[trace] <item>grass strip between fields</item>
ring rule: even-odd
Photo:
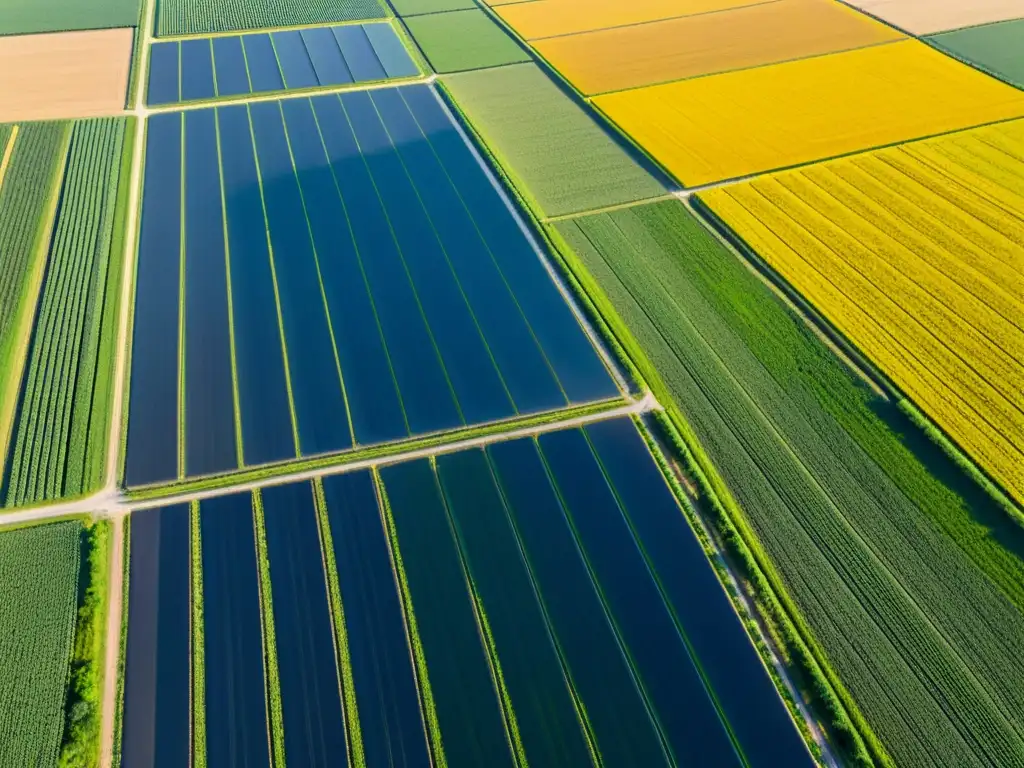
[[[127,646],[130,562],[131,545],[130,540],[131,527],[129,516],[122,521],[123,533],[121,615],[121,624],[119,638],[119,649],[117,667],[117,684],[114,704],[115,708],[114,715],[112,755],[112,766],[120,766],[123,737],[125,674]]]
[[[328,517],[327,504],[322,482],[318,477],[313,482],[313,488],[317,520],[331,612],[332,627],[338,656],[338,664],[340,671],[347,743],[351,757],[350,764],[354,768],[367,768],[364,747],[361,732],[353,671],[349,650],[344,610],[332,534]]]
[[[270,718],[269,726],[273,765],[277,768],[285,768],[285,751],[283,713],[277,653],[269,556],[267,545],[263,503],[261,493],[256,489],[252,494],[253,510],[259,578],[265,671]]]
[[[397,576],[404,617],[414,660],[420,703],[427,729],[434,768],[447,768],[439,722],[430,683],[425,655],[418,630],[406,573],[403,565],[396,527],[384,484],[378,470],[374,469],[373,475],[380,513],[387,536],[393,571]]]
[[[191,609],[191,628],[190,641],[192,661],[191,668],[191,703],[192,767],[197,768],[207,768],[207,744],[205,690],[205,637],[202,544],[201,535],[200,506],[198,502],[192,502],[189,507],[190,531],[191,581],[190,585]]]

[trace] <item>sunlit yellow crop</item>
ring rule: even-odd
[[[535,47],[547,60],[585,94],[601,93],[847,50],[903,39],[903,34],[833,0],[781,0],[729,10],[535,41]]]
[[[915,39],[830,55],[604,95],[593,102],[686,185],[693,186],[744,176],[1024,115],[1024,93],[938,52]]]
[[[1024,121],[1017,121],[816,165],[702,193],[700,197],[774,269],[810,302],[1016,499],[1024,502]]]
[[[710,12],[758,3],[766,0],[534,0],[529,2],[497,6],[495,11],[525,39],[533,39],[570,34]]]

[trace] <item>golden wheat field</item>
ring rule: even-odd
[[[903,39],[903,34],[832,0],[781,0],[729,10],[536,41],[535,48],[582,92],[591,95],[841,51]]]
[[[796,165],[1024,115],[1024,93],[948,57],[919,41],[909,40],[825,56],[598,96],[592,102],[685,184],[690,187]]]
[[[496,7],[497,13],[525,39],[532,40],[560,35],[568,35],[632,24],[637,24],[696,14],[710,13],[732,8],[756,4],[759,0],[630,0],[626,3],[621,0],[534,0],[530,2],[509,4]]]
[[[1024,500],[1024,121],[1015,121],[808,167],[701,194],[701,199],[849,339],[1019,501]]]

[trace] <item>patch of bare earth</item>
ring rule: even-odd
[[[0,37],[0,122],[90,117],[119,114],[124,110],[133,42],[132,29],[116,29]]]
[[[1024,0],[846,0],[846,2],[912,34],[929,34],[969,26],[1024,17]]]

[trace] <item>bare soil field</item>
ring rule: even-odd
[[[132,50],[132,28],[0,37],[0,70],[4,75],[0,80],[0,122],[88,117],[119,114],[124,108]]]
[[[846,0],[846,2],[912,34],[928,34],[975,25],[1024,17],[1024,0]]]

